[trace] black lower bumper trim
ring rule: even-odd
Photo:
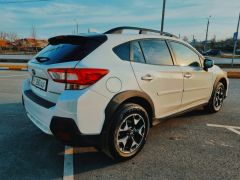
[[[55,103],[48,101],[38,96],[31,91],[33,90],[28,90],[24,91],[24,94],[30,99],[34,102],[41,106],[46,108],[50,108],[56,105]]]
[[[83,147],[90,146],[100,147],[102,144],[103,136],[101,135],[85,135],[81,134],[76,124],[73,119],[69,118],[57,117],[53,117],[50,125],[50,129],[55,137],[66,145],[75,146],[79,146]]]

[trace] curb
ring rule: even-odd
[[[4,64],[0,64],[0,70],[14,70],[23,71],[27,71],[28,67],[27,69],[27,65],[18,65]]]
[[[230,55],[226,54],[223,54],[219,56],[222,58],[233,58],[233,55],[229,54]],[[236,55],[235,54],[234,59],[236,59],[240,58],[240,55]]]
[[[240,78],[240,71],[228,71],[227,74],[228,78]]]

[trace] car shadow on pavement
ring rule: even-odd
[[[0,104],[0,145],[1,143],[0,152],[0,179],[51,179],[62,178],[63,168],[63,156],[64,146],[60,143],[54,139],[54,137],[47,135],[42,132],[29,120],[21,103],[12,103],[8,104]]]
[[[178,117],[185,117],[200,116],[207,115],[208,113],[207,112],[202,109],[204,108],[197,108],[199,109],[195,109],[191,111],[181,114],[183,115],[177,116]]]
[[[79,174],[90,171],[99,169],[103,169],[106,167],[111,166],[118,163],[118,162],[115,161],[102,152],[97,150],[91,150],[94,148],[89,148],[90,149],[89,151],[87,150],[88,148],[84,148],[85,149],[84,152],[81,152],[74,155],[74,172],[75,174]]]
[[[38,129],[27,117],[21,103],[12,103],[8,104],[0,104],[0,142],[1,146],[0,151],[0,174],[1,179],[10,179],[9,175],[14,174],[19,179],[25,179],[26,177],[32,179],[52,179],[61,178],[63,173],[63,158],[64,146],[53,137],[45,134]],[[120,163],[113,160],[101,152],[93,148],[78,148],[79,150],[74,155],[74,174],[78,174],[80,175],[94,170],[103,171],[107,167],[115,165]],[[202,109],[199,109],[192,111],[174,118],[167,119],[158,126],[154,128],[155,133],[150,135],[149,142],[153,141],[160,136],[163,138],[168,138],[168,136],[162,136],[162,133],[170,132],[172,127],[182,127],[197,120],[191,120],[195,116],[203,116],[206,114]]]
[[[209,114],[205,112],[202,108],[199,108],[197,109],[174,116],[162,119],[161,121],[157,126],[163,129],[168,129],[172,127],[177,127],[184,126],[196,123],[196,121],[199,119],[196,117],[205,116],[209,116]]]
[[[89,148],[85,147],[87,148],[79,148],[78,152],[74,154],[74,173],[79,175],[87,172],[96,170],[100,170],[112,165],[119,164],[119,162],[117,162],[110,158],[102,152],[98,151],[93,148]],[[155,127],[153,127],[154,135],[150,131],[150,136],[148,140],[148,141],[152,141],[156,138],[153,136],[157,136],[159,137],[161,133],[164,133],[168,135],[166,136],[162,136],[163,137],[169,139],[171,139],[172,132],[172,128],[180,128],[187,125],[194,123],[193,121],[197,121],[191,119],[195,116],[202,116],[206,115],[206,112],[200,108],[193,111],[189,112],[186,113],[173,118],[169,118],[164,120],[160,124]]]

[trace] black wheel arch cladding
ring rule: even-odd
[[[149,115],[149,119],[151,124],[151,119],[154,118],[154,111],[155,113],[154,105],[151,99],[146,93],[141,91],[129,90],[130,91],[125,91],[117,94],[111,99],[107,106],[105,110],[105,121],[102,129],[102,133],[107,133],[111,125],[112,118],[117,109],[124,103],[135,103],[140,105],[144,107],[142,108],[145,108]]]
[[[214,83],[213,88],[213,92],[214,94],[214,90],[217,86],[218,82],[220,82],[224,85],[225,89],[225,94],[228,88],[227,86],[227,82],[226,77],[222,76],[217,76]],[[226,98],[226,93],[225,96]]]

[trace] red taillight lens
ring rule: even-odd
[[[54,81],[69,84],[73,86],[71,87],[76,87],[76,85],[85,86],[83,87],[89,86],[95,83],[108,73],[109,71],[105,69],[86,68],[72,69],[74,68],[58,68],[54,69],[49,69],[48,72],[51,77]]]

